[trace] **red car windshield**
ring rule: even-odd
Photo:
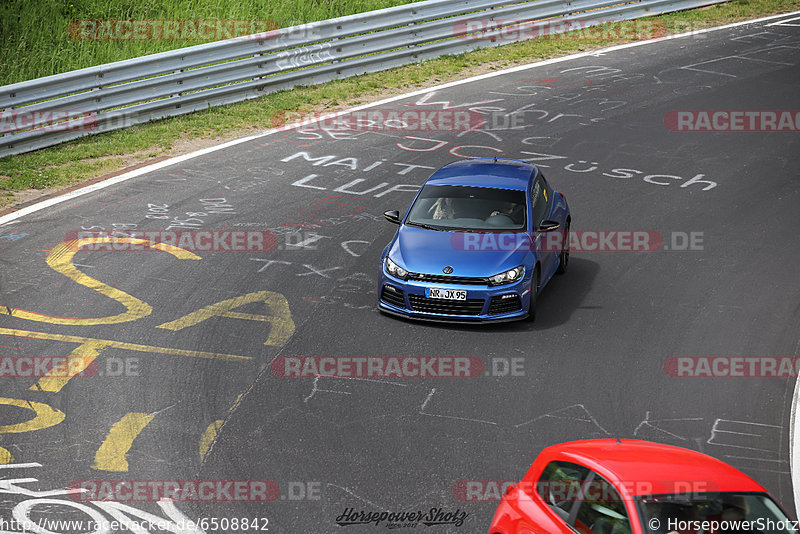
[[[797,534],[794,523],[767,494],[755,493],[711,492],[705,493],[655,495],[637,498],[637,505],[643,520],[642,526],[645,534],[723,534],[727,533],[744,534]]]

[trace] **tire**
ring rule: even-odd
[[[534,322],[536,315],[536,306],[538,298],[538,292],[540,280],[540,272],[537,264],[532,277],[531,293],[529,305],[528,315],[526,320],[530,322]]]
[[[571,223],[567,222],[565,228],[564,236],[564,241],[561,252],[559,255],[559,265],[556,272],[560,275],[566,273],[568,269],[570,252],[569,249],[569,236],[570,224]]]

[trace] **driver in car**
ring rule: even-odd
[[[502,209],[492,211],[490,216],[493,216],[502,214],[510,216],[516,207],[516,203],[512,202],[503,202],[501,208]]]
[[[513,202],[503,202],[500,208],[491,212],[490,217],[498,215],[505,215],[509,217],[517,224],[521,222],[521,217],[524,206]]]

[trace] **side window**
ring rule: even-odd
[[[534,229],[540,225],[545,215],[548,202],[546,184],[541,176],[536,179],[536,180],[532,187],[531,196],[531,203],[533,211],[533,221]]]
[[[595,474],[593,480],[585,487],[582,501],[579,506],[574,526],[579,532],[586,534],[631,534],[631,529],[624,503],[616,490],[612,485],[599,475]]]
[[[580,498],[582,483],[590,472],[588,468],[575,464],[567,462],[553,461],[546,466],[537,484],[537,491],[543,500],[566,521],[574,503]]]

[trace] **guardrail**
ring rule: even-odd
[[[620,0],[428,0],[419,2],[139,57],[0,87],[0,157],[27,152],[88,135],[258,97],[268,93],[386,69],[449,54],[456,54],[526,39],[545,33],[559,33],[573,26],[584,27],[710,5],[724,0],[637,0],[620,4]]]

